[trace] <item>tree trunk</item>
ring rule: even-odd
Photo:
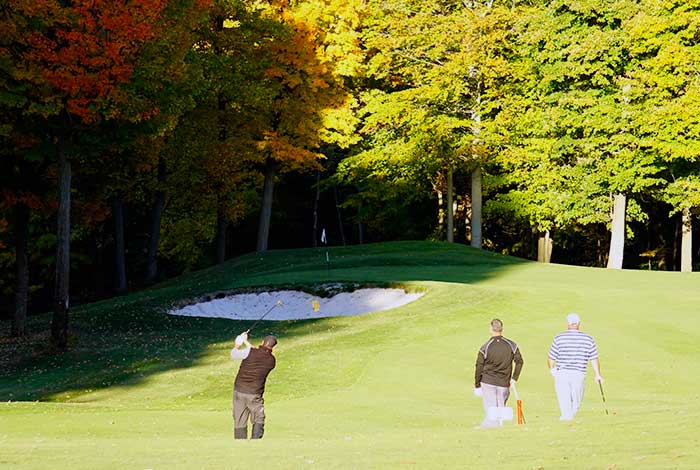
[[[269,236],[273,198],[275,171],[273,163],[269,162],[266,167],[264,184],[262,205],[260,214],[257,247],[257,252],[267,251]]]
[[[150,215],[149,240],[147,260],[146,284],[150,284],[156,282],[158,273],[158,252],[162,215],[164,207],[165,195],[163,191],[158,191],[155,196]]]
[[[681,254],[681,272],[692,272],[692,218],[690,208],[684,208],[682,214],[682,231]]]
[[[93,287],[94,295],[99,299],[105,298],[112,295],[114,291],[113,285],[109,287],[109,294],[105,286],[105,274],[104,251],[104,245],[103,228],[101,225],[89,238],[89,244],[87,248],[87,252],[91,262],[91,271],[90,280]]]
[[[28,248],[29,224],[30,210],[25,204],[19,203],[15,206],[16,216],[15,220],[16,282],[15,307],[11,331],[12,337],[21,337],[27,335],[27,306],[28,300],[29,278]]]
[[[608,260],[607,267],[610,269],[622,269],[623,263],[625,236],[626,200],[626,195],[622,194],[614,194],[613,199],[612,224],[611,231],[611,237]]]
[[[149,239],[147,259],[147,268],[145,280],[148,285],[156,282],[158,275],[158,252],[162,218],[165,202],[165,193],[160,187],[155,195],[153,205],[151,209],[149,225]],[[165,179],[165,165],[163,159],[160,157],[158,168],[158,181],[159,185],[163,183]]]
[[[71,162],[68,158],[65,137],[61,137],[62,140],[59,145],[58,207],[57,218],[57,239],[56,260],[55,281],[53,303],[53,315],[51,329],[51,343],[58,348],[63,349],[67,347],[68,337],[69,304],[70,268],[70,235],[71,229],[70,225],[71,187]]]
[[[343,246],[346,246],[346,240],[342,220],[339,204],[337,189],[337,185],[333,185],[333,189],[335,205],[337,216],[339,230],[341,237],[341,239]]]
[[[437,236],[439,240],[442,239],[442,234],[444,229],[445,217],[445,213],[443,197],[443,192],[437,189],[438,203],[438,217]]]
[[[464,196],[465,200],[465,214],[464,218],[465,228],[465,239],[466,243],[472,244],[471,243],[472,236],[471,233],[472,207],[470,194],[467,194]]]
[[[222,208],[219,208],[217,215],[217,223],[216,246],[216,264],[220,264],[224,263],[226,256],[226,239],[227,235],[228,221],[224,212]]]
[[[123,199],[121,194],[116,194],[113,200],[113,212],[115,228],[115,289],[118,294],[124,294],[127,290],[126,264],[125,257],[125,244],[124,209]]]
[[[545,263],[550,263],[553,246],[553,242],[550,235],[550,231],[546,229],[546,231],[540,234],[538,241],[538,262]]]
[[[680,221],[676,220],[674,230],[674,236],[672,258],[672,270],[676,270],[680,269],[680,263],[678,253],[679,255],[679,235],[682,230],[682,225]]]
[[[313,243],[312,245],[315,249],[318,245],[318,213],[320,198],[320,170],[317,170],[316,175],[316,189],[313,210],[313,234],[312,239]]]
[[[472,207],[471,216],[471,246],[477,248],[482,248],[482,230],[481,223],[482,201],[482,174],[481,169],[477,167],[472,173],[471,178],[471,203]]]
[[[363,244],[364,242],[364,228],[362,220],[362,202],[361,198],[359,203],[358,210],[358,232],[359,244]]]
[[[447,241],[453,244],[454,240],[454,223],[453,190],[453,172],[452,168],[449,168],[447,176]]]

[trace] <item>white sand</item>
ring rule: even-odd
[[[364,288],[349,292],[343,292],[329,298],[321,298],[304,292],[287,290],[269,292],[231,295],[226,297],[170,310],[168,314],[184,316],[227,318],[237,320],[257,320],[271,307],[281,300],[282,304],[272,310],[264,320],[278,320],[308,319],[355,315],[394,308],[407,304],[421,297],[423,293],[407,293],[401,289]],[[321,306],[316,313],[313,308],[314,299]]]

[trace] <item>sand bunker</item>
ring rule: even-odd
[[[342,292],[326,299],[301,291],[285,290],[268,292],[236,294],[171,310],[168,314],[184,316],[225,318],[236,320],[257,320],[279,301],[283,303],[271,311],[265,320],[276,320],[309,319],[356,315],[399,307],[420,298],[423,293],[408,293],[398,288],[364,288],[349,292]],[[318,311],[314,311],[314,301],[318,302]]]

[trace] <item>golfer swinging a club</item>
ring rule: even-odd
[[[247,429],[249,417],[252,424],[251,440],[263,438],[265,418],[263,397],[266,380],[270,372],[275,368],[276,360],[272,352],[277,342],[276,336],[266,336],[259,348],[253,348],[248,341],[248,332],[243,332],[235,339],[235,343],[230,355],[232,360],[242,360],[235,380],[233,398],[234,439],[247,439]]]
[[[503,325],[500,319],[493,319],[490,324],[491,338],[478,350],[475,372],[475,387],[474,394],[478,397],[482,397],[486,417],[480,427],[484,428],[501,426],[502,420],[493,415],[494,408],[504,408],[509,397],[509,387],[518,380],[524,362],[516,343],[502,336]],[[513,363],[515,363],[515,367],[513,371]]]
[[[581,404],[583,398],[587,363],[590,361],[595,373],[595,381],[602,385],[603,379],[600,374],[600,369],[597,346],[593,337],[580,331],[580,317],[575,313],[571,313],[567,316],[568,330],[555,336],[548,354],[548,365],[555,381],[555,388],[561,413],[560,420],[565,421],[573,420]]]

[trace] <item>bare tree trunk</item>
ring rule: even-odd
[[[346,246],[346,240],[342,220],[337,190],[337,186],[335,184],[333,187],[334,198],[337,217],[339,230],[341,237],[341,239],[343,246]]]
[[[680,221],[676,220],[674,230],[673,250],[672,255],[672,270],[676,270],[680,269],[679,255],[679,234],[682,230],[682,225]]]
[[[125,255],[125,235],[123,201],[122,195],[119,192],[113,199],[113,212],[115,228],[115,273],[116,277],[115,281],[115,289],[118,294],[122,294],[126,292],[127,288],[126,266]]]
[[[443,193],[441,190],[437,190],[438,202],[438,222],[437,231],[438,239],[442,239],[442,234],[444,229],[445,219],[445,211],[444,206]]]
[[[454,211],[453,200],[454,196],[453,183],[453,169],[449,167],[447,177],[447,241],[453,244],[454,240]]]
[[[681,272],[692,272],[692,218],[690,208],[684,208],[682,214],[682,231],[681,254]]]
[[[163,191],[157,191],[151,211],[150,215],[149,238],[147,261],[146,283],[151,284],[157,280],[158,270],[158,253],[160,234],[162,216],[165,200],[165,195]]]
[[[358,238],[359,244],[363,244],[364,242],[364,226],[362,220],[362,199],[360,199],[358,207],[358,217],[357,221],[358,225]]]
[[[268,247],[272,208],[274,187],[275,170],[273,162],[269,162],[266,166],[263,193],[263,197],[259,223],[257,246],[257,251],[267,251]]]
[[[550,236],[550,231],[546,230],[544,233],[540,233],[538,241],[538,262],[545,263],[550,263],[553,246],[552,240]]]
[[[160,187],[156,192],[150,215],[149,228],[149,239],[147,261],[146,283],[149,284],[156,282],[158,275],[158,252],[162,218],[165,202],[165,193]],[[160,186],[165,180],[165,163],[161,156],[159,160],[158,171],[158,182]]]
[[[18,203],[15,208],[16,213],[15,224],[15,242],[16,262],[16,283],[15,306],[11,330],[12,337],[21,337],[27,335],[27,306],[28,300],[29,278],[28,246],[30,209],[24,204]]]
[[[227,235],[228,221],[223,208],[219,207],[217,214],[217,222],[216,245],[216,264],[220,264],[224,263],[226,256],[226,245]]]
[[[611,237],[608,261],[607,266],[610,269],[622,269],[623,263],[625,236],[626,200],[626,194],[614,194],[613,199],[612,224],[611,231]]]
[[[472,210],[471,195],[466,193],[464,197],[465,199],[465,214],[464,218],[465,228],[465,242],[471,244],[471,238],[472,240],[471,231]]]
[[[55,347],[63,349],[67,347],[68,339],[70,269],[70,216],[71,196],[70,192],[71,186],[71,163],[67,154],[67,147],[66,137],[62,136],[59,145],[58,208],[57,217],[57,242],[55,280],[53,303],[53,315],[51,327],[51,342]]]
[[[316,175],[316,189],[313,210],[313,235],[312,237],[313,243],[312,245],[315,249],[318,245],[318,213],[320,198],[320,170],[317,170]]]
[[[472,173],[471,178],[471,203],[472,207],[471,214],[471,246],[477,248],[482,248],[482,228],[481,224],[482,202],[482,174],[481,169],[477,167]]]

